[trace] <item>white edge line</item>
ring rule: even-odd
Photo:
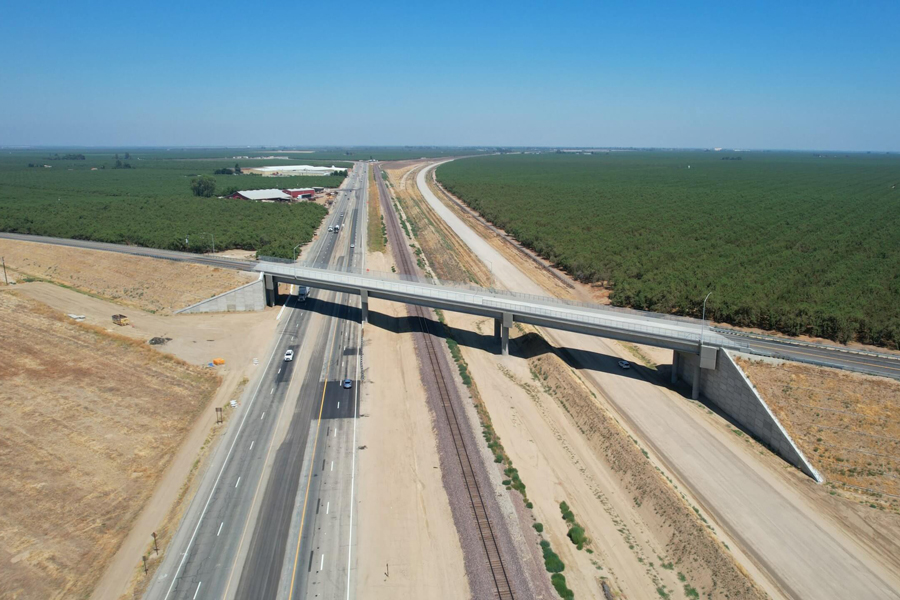
[[[175,583],[187,557],[201,525],[206,512],[207,511],[215,490],[226,467],[245,423],[257,396],[262,382],[264,378],[264,374],[268,369],[275,355],[284,332],[283,331],[277,342],[273,345],[273,349],[264,371],[260,376],[256,391],[247,406],[243,417],[218,475],[217,476],[197,523],[197,524],[173,576],[172,581],[164,597],[164,600],[168,598],[174,588]]]
[[[359,394],[360,383],[359,382],[359,374],[361,359],[362,335],[365,324],[361,324],[358,339],[357,354],[356,377],[357,381],[355,399],[354,416],[353,445],[351,475],[351,487],[350,518],[348,538],[348,557],[347,580],[347,600],[350,599],[351,590],[350,586],[352,558],[353,516],[354,501],[355,479],[355,462],[357,451],[357,442],[356,444],[358,414]]]

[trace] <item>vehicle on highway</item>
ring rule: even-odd
[[[345,379],[342,384],[343,389],[351,389],[352,387],[352,380],[350,379]]]
[[[623,369],[629,369],[631,368],[630,361],[621,360],[619,361],[618,362],[618,366]]]
[[[309,293],[309,287],[305,286],[299,286],[297,294],[298,302],[304,302],[307,300]]]
[[[351,244],[350,247],[351,249],[355,249],[355,244]]]
[[[334,233],[339,233],[341,227],[340,225],[336,225],[335,227],[334,225]]]
[[[284,362],[288,362],[292,361],[294,356],[294,352],[292,349],[288,349],[285,353],[284,358]]]
[[[333,226],[329,226],[328,229],[329,232],[333,232],[334,231],[334,227]]]

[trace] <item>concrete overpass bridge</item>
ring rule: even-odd
[[[499,341],[502,354],[508,355],[509,328],[516,322],[671,349],[677,363],[680,355],[696,355],[700,359],[692,361],[693,397],[699,397],[700,369],[715,369],[719,350],[725,348],[743,350],[746,345],[705,328],[693,320],[602,306],[464,285],[444,285],[419,281],[409,281],[392,274],[359,274],[297,265],[265,262],[257,264],[254,269],[264,274],[267,304],[273,305],[278,282],[359,295],[361,299],[363,323],[367,320],[369,297],[486,317],[494,319],[494,332]],[[673,381],[678,370],[673,368]]]

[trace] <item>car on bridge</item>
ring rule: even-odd
[[[345,389],[351,389],[352,387],[352,380],[350,379],[344,379],[342,383],[342,387]]]
[[[290,362],[293,360],[294,354],[294,353],[293,349],[288,349],[285,353],[284,357],[284,361],[286,362]]]

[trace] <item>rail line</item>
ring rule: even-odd
[[[428,358],[435,376],[435,380],[443,409],[448,423],[465,484],[494,583],[497,596],[500,600],[513,600],[514,597],[479,486],[477,482],[471,460],[462,435],[458,416],[452,402],[449,387],[452,379],[446,371],[434,345],[434,338],[423,308],[415,305],[406,305],[418,323]],[[386,221],[394,240],[405,240],[397,216],[390,204],[389,195],[381,175],[380,165],[376,164],[374,168],[382,209],[387,215]],[[411,254],[404,244],[397,244],[397,257],[400,262],[399,269],[401,274],[410,275],[416,274]]]

